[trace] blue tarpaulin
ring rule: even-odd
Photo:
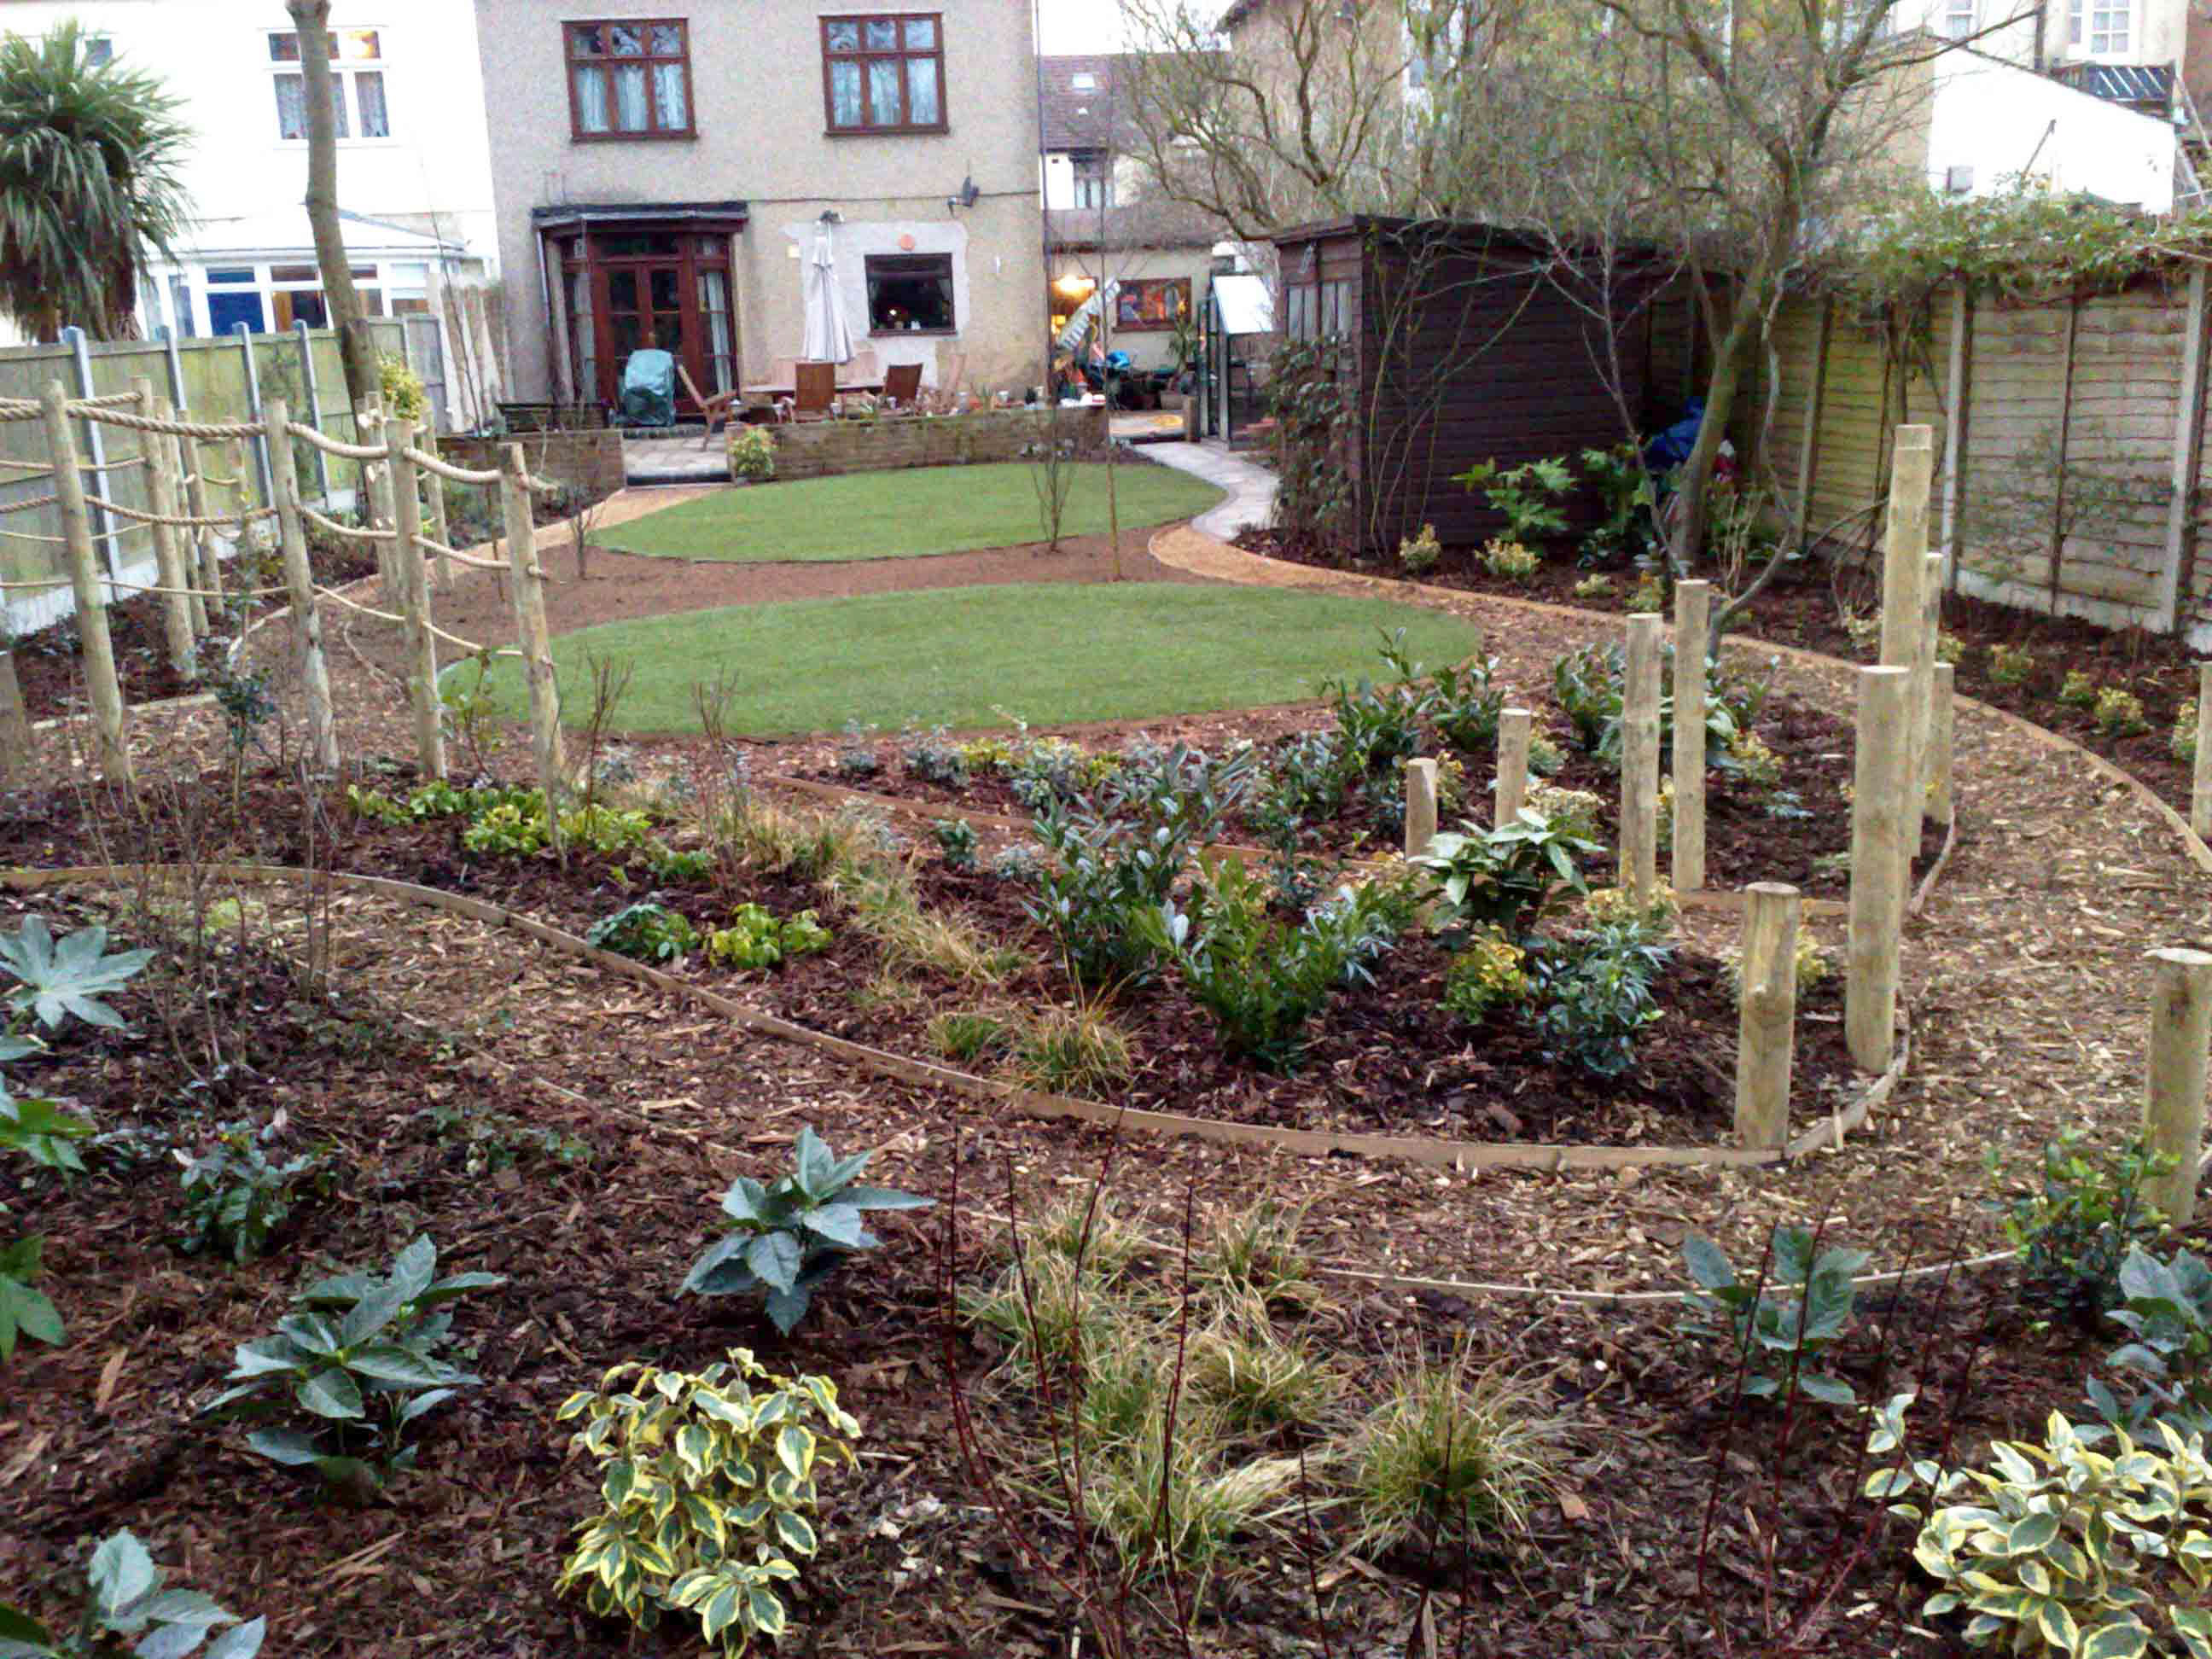
[[[624,366],[622,386],[622,415],[624,424],[656,427],[674,425],[675,360],[670,353],[657,349],[643,349],[632,354]]]

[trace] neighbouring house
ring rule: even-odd
[[[1213,272],[1237,268],[1234,252],[1209,215],[1146,190],[1144,174],[1133,158],[1121,55],[1045,56],[1037,60],[1038,96],[1043,126],[1042,178],[1049,283],[1046,304],[1054,334],[1102,283],[1119,283],[1109,324],[1110,341],[1140,368],[1163,368],[1173,363],[1176,319],[1197,318]]]
[[[1043,233],[1035,176],[1037,121],[1030,16],[1027,6],[864,9],[771,0],[743,8],[602,0],[593,8],[555,11],[526,0],[477,0],[484,83],[498,131],[493,178],[503,265],[512,275],[507,323],[517,398],[616,403],[624,362],[641,347],[672,350],[702,394],[769,380],[778,360],[805,356],[804,270],[826,234],[843,321],[854,349],[873,349],[878,368],[919,362],[925,385],[943,385],[959,365],[966,389],[1025,387],[1040,379]]]
[[[95,37],[94,52],[163,77],[198,137],[184,172],[194,217],[172,258],[144,273],[138,313],[146,332],[166,326],[181,337],[229,333],[241,323],[255,332],[324,326],[329,320],[306,210],[307,125],[298,38],[282,0],[0,0],[0,29],[36,36],[71,18]],[[446,0],[381,0],[366,7],[346,1],[334,9],[332,39],[340,204],[356,284],[370,315],[424,319],[426,363],[455,417],[465,424],[495,389],[497,369],[486,350],[497,307],[491,163],[471,14]]]

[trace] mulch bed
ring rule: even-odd
[[[2169,746],[2175,720],[2197,696],[2197,657],[2183,640],[2137,629],[2114,629],[2075,617],[2049,617],[1953,592],[1944,597],[1942,625],[1964,648],[1956,665],[1956,690],[2063,734],[2136,775],[2185,817],[2190,810],[2192,775]],[[1857,662],[1875,661],[1876,648],[1855,640],[1841,623],[1838,599],[1866,615],[1879,613],[1880,568],[1851,563],[1832,578],[1826,567],[1807,563],[1778,572],[1730,635],[1780,642]],[[1574,585],[1594,573],[1577,565],[1570,550],[1553,550],[1525,583],[1494,575],[1475,562],[1474,549],[1449,548],[1437,566],[1419,578],[1424,584],[1577,607],[1600,615],[1626,616],[1625,599],[1637,580],[1634,571],[1605,566],[1614,584],[1612,595],[1589,599],[1574,595]],[[2148,730],[2118,734],[2100,726],[2088,710],[2058,702],[2057,695],[2068,673],[2085,671],[2098,686],[2124,689],[2140,699]],[[2005,684],[1992,677],[1991,647],[2026,649],[2034,659],[2033,671],[2020,684]],[[1302,563],[1325,563],[1285,547],[1273,532],[1249,529],[1235,538],[1246,550]],[[1393,579],[1403,574],[1384,561],[1356,567],[1364,574]]]

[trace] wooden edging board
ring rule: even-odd
[[[857,1043],[750,1009],[718,993],[594,946],[575,935],[483,900],[387,878],[280,866],[224,864],[199,866],[198,874],[223,881],[301,883],[377,896],[514,930],[590,965],[719,1013],[744,1029],[836,1056],[881,1075],[1002,1103],[1029,1116],[1082,1121],[1112,1129],[1198,1139],[1227,1146],[1261,1147],[1314,1156],[1348,1154],[1455,1169],[1521,1168],[1550,1171],[1607,1171],[1659,1166],[1751,1168],[1774,1165],[1842,1142],[1895,1087],[1905,1068],[1911,1044],[1909,1026],[1887,1070],[1847,1107],[1780,1148],[1586,1146],[1530,1143],[1488,1143],[1287,1129],[1188,1117],[1044,1093]],[[187,866],[119,865],[0,870],[0,886],[19,892],[182,872]]]

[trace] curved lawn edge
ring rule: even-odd
[[[720,489],[637,517],[592,535],[595,546],[642,556],[731,562],[837,562],[927,556],[1030,545],[1048,540],[1038,480],[1028,463],[988,463],[856,473]],[[1104,467],[1094,463],[1073,464],[1059,531],[1062,538],[1105,535],[1116,518],[1123,532],[1140,532],[1206,513],[1228,497],[1218,487],[1182,471],[1152,463],[1131,461],[1114,466],[1114,510],[1109,514]]]
[[[969,730],[1151,719],[1310,701],[1326,679],[1369,672],[1383,638],[1402,628],[1411,653],[1429,661],[1460,661],[1482,649],[1483,631],[1464,620],[1397,600],[1176,582],[1004,584],[812,599],[626,619],[557,636],[552,645],[568,712],[580,719],[587,664],[593,659],[629,661],[634,678],[610,727],[638,735],[696,732],[693,686],[723,675],[732,690],[727,729],[762,738],[835,732],[857,719],[891,731],[907,725]],[[524,705],[519,665],[501,659],[486,682],[501,715],[519,719]]]

